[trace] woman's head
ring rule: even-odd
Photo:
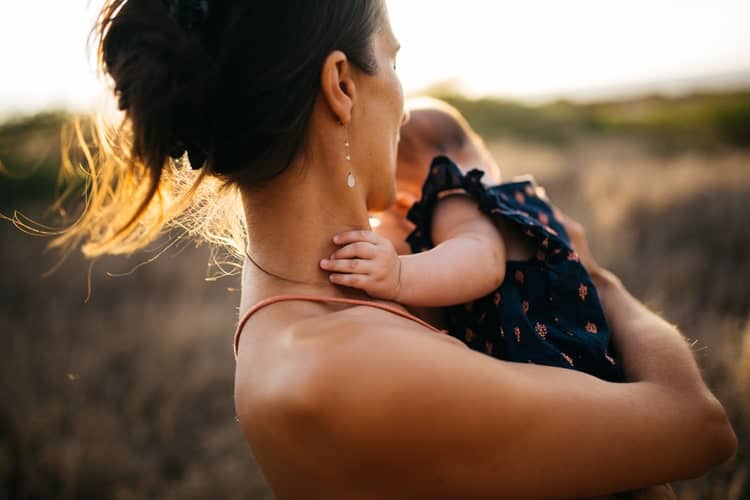
[[[104,152],[129,156],[91,170],[93,183],[107,183],[93,190],[84,218],[61,240],[89,239],[88,254],[132,250],[154,238],[154,226],[160,228],[186,207],[186,200],[164,212],[165,201],[176,198],[168,191],[177,185],[185,191],[185,178],[193,175],[187,194],[194,197],[207,176],[217,179],[215,186],[260,189],[287,169],[310,145],[312,124],[338,127],[341,138],[350,136],[352,161],[358,180],[368,185],[368,202],[378,206],[392,202],[394,188],[378,180],[394,171],[398,130],[403,116],[403,95],[393,67],[397,44],[390,30],[384,0],[248,1],[212,0],[109,0],[101,11],[97,28],[101,69],[110,77],[124,118],[115,146]],[[176,169],[168,157],[180,157],[186,152],[196,173]],[[143,219],[157,204],[159,214],[149,223]]]
[[[101,61],[114,82],[121,107],[133,123],[135,153],[143,160],[158,164],[170,154],[180,154],[185,147],[199,165],[205,160],[208,171],[249,183],[262,182],[283,170],[303,144],[306,128],[320,87],[321,69],[326,58],[335,50],[343,52],[352,66],[367,74],[373,74],[378,70],[373,47],[373,36],[382,29],[386,17],[381,0],[262,1],[156,0],[114,0],[104,9],[99,28],[101,39]]]

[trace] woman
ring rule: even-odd
[[[125,119],[120,137],[128,162],[107,153],[92,174],[87,212],[57,244],[87,241],[84,251],[90,255],[133,251],[147,243],[192,200],[193,213],[221,213],[221,204],[205,201],[217,193],[211,180],[224,182],[224,192],[239,192],[248,238],[240,310],[243,317],[236,336],[236,409],[242,429],[269,484],[279,498],[553,498],[592,497],[700,475],[733,454],[737,442],[722,408],[704,384],[686,342],[675,329],[631,298],[618,279],[591,259],[581,228],[567,221],[577,249],[595,279],[629,377],[629,383],[613,384],[571,370],[499,361],[467,349],[461,342],[408,315],[398,304],[369,300],[352,289],[331,283],[318,261],[334,252],[333,233],[368,228],[368,211],[386,210],[395,200],[394,172],[399,129],[406,119],[402,91],[395,69],[397,46],[382,0],[290,2],[110,0],[101,13],[99,29],[102,65],[113,81]],[[211,219],[196,219],[188,229],[228,242],[232,231],[218,232]],[[182,199],[175,198],[190,171],[168,162],[185,154],[198,174]]]

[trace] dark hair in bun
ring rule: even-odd
[[[384,23],[384,0],[108,0],[102,9],[93,33],[98,41],[100,70],[111,80],[124,120],[115,135],[98,133],[97,157],[87,156],[91,186],[83,216],[51,245],[75,245],[85,239],[84,253],[90,256],[133,251],[149,242],[192,203],[199,203],[200,184],[214,180],[213,190],[235,186],[258,187],[287,168],[302,145],[319,86],[322,63],[333,50],[342,50],[354,66],[371,75],[377,70],[372,49],[372,37]],[[186,154],[195,173],[168,159],[181,158]],[[214,240],[219,240],[238,231],[224,228]],[[180,202],[168,203],[180,189]],[[66,156],[64,166],[74,167]]]

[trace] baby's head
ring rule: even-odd
[[[427,176],[431,161],[435,156],[444,155],[450,158],[464,171],[475,168],[485,171],[489,182],[500,182],[500,171],[484,143],[457,109],[444,101],[427,97],[420,97],[408,101],[406,106],[410,114],[410,119],[401,129],[396,173],[398,190],[403,195],[419,199],[422,185]]]
[[[410,120],[401,128],[396,175],[398,195],[395,205],[379,215],[379,224],[375,231],[390,240],[400,254],[411,253],[404,240],[414,227],[406,219],[406,214],[412,204],[420,198],[422,186],[427,177],[431,162],[435,156],[444,155],[449,157],[464,171],[477,168],[486,172],[488,183],[500,183],[500,171],[482,140],[471,128],[466,120],[458,110],[443,101],[431,98],[417,98],[407,101],[406,108],[410,114]]]

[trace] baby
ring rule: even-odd
[[[570,242],[556,212],[547,201],[543,191],[530,177],[500,184],[500,171],[483,143],[459,112],[444,102],[432,99],[410,102],[411,120],[402,128],[398,154],[397,180],[399,195],[396,205],[382,216],[379,231],[351,231],[334,236],[333,242],[342,247],[320,263],[333,283],[361,289],[374,298],[396,301],[410,308],[442,308],[449,332],[474,349],[500,359],[576,369],[609,381],[624,380],[597,291]],[[489,186],[481,182],[485,174],[493,181]],[[468,171],[461,167],[479,167]]]

